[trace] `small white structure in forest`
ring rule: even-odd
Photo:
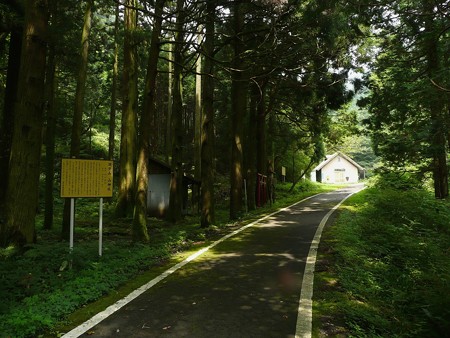
[[[170,199],[170,184],[172,171],[170,166],[167,164],[154,158],[149,158],[149,180],[147,196],[147,211],[150,216],[158,217],[162,218],[166,215],[169,207]],[[186,215],[189,211],[189,205],[193,206],[193,201],[189,201],[189,195],[188,190],[192,188],[194,184],[198,186],[201,184],[193,178],[185,174],[182,181],[183,182],[182,191],[183,195],[182,206],[182,213]]]
[[[357,183],[361,177],[364,177],[364,168],[361,166],[348,156],[340,152],[337,152],[332,155],[327,155],[325,160],[312,170],[311,175],[311,180],[313,181],[325,183]]]

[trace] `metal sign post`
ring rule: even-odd
[[[70,240],[69,249],[72,254],[74,243],[74,225],[75,211],[74,200],[79,197],[96,198],[100,198],[99,215],[99,256],[102,256],[103,228],[103,197],[112,197],[113,183],[113,161],[101,160],[64,159],[63,158],[61,166],[61,197],[71,199],[70,210]]]
[[[74,198],[71,198],[70,201],[70,242],[69,246],[70,252],[71,254],[73,250],[74,230],[74,220],[75,216],[74,207]]]
[[[99,255],[101,258],[102,254],[102,242],[103,220],[103,198],[100,198],[99,207]]]

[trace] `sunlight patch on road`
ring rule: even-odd
[[[287,253],[276,253],[272,254],[264,253],[257,253],[253,255],[257,257],[261,256],[262,257],[282,257],[286,258],[290,260],[296,260],[296,258],[294,256],[294,255]]]

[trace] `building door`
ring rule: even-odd
[[[346,182],[345,177],[345,169],[335,169],[335,178],[334,182],[337,183],[342,183]]]

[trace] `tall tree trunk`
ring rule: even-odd
[[[247,98],[247,84],[244,77],[243,70],[244,63],[242,57],[244,50],[242,39],[242,34],[244,23],[244,13],[241,1],[234,3],[234,32],[233,47],[234,51],[231,94],[232,100],[231,114],[232,126],[231,134],[232,138],[231,147],[231,162],[230,185],[230,219],[237,219],[240,215],[242,211],[243,193],[243,123],[246,110]]]
[[[272,165],[272,169],[275,170],[275,134],[276,130],[275,115],[271,110],[270,112],[270,107],[266,107],[268,108],[266,111],[266,115],[268,115],[268,124],[267,135],[268,141],[267,139],[268,155],[268,160],[271,164]],[[274,93],[269,94],[272,96],[273,94]]]
[[[79,157],[81,144],[82,120],[83,115],[88,63],[89,43],[89,37],[91,28],[93,0],[87,0],[86,5],[81,39],[80,60],[77,78],[77,83],[75,97],[74,111],[72,123],[71,143],[70,154],[71,157]],[[62,238],[68,240],[70,233],[70,199],[65,199],[64,205],[62,231]]]
[[[446,134],[443,123],[442,112],[438,110],[438,107],[432,105],[431,110],[431,133],[430,138],[431,144],[433,177],[435,197],[441,199],[448,197],[449,193],[448,188],[448,169],[447,165]]]
[[[201,132],[202,124],[202,74],[202,56],[199,52],[198,58],[196,62],[195,101],[194,134],[194,178],[199,181],[201,180],[201,138],[202,130]],[[192,191],[194,204],[194,208],[195,212],[198,212],[200,204],[200,187],[196,188],[194,187]],[[198,35],[197,39],[199,47],[199,49],[202,42],[203,36],[203,27],[200,25],[198,28]]]
[[[80,59],[75,97],[74,113],[73,118],[72,127],[71,146],[70,153],[71,157],[79,157],[81,145],[82,121],[84,109],[84,103],[86,87],[89,47],[89,37],[91,29],[92,17],[93,0],[87,0],[86,4],[82,34],[81,40]]]
[[[5,200],[4,200],[8,183],[9,167],[9,163],[12,139],[14,124],[14,112],[17,99],[21,54],[23,32],[21,27],[16,27],[11,31],[9,48],[6,87],[4,99],[4,108],[2,116],[2,123],[0,123],[0,177],[3,177],[0,181],[0,210],[3,210]]]
[[[248,129],[246,146],[246,163],[247,173],[246,177],[247,187],[247,202],[248,210],[256,210],[256,187],[257,165],[257,136],[256,132],[257,110],[257,103],[260,99],[259,89],[256,84],[252,83],[250,87],[251,96],[250,99],[249,115],[248,120]]]
[[[168,52],[168,95],[166,125],[166,133],[165,137],[166,141],[165,143],[166,153],[166,162],[171,163],[172,142],[171,141],[172,139],[171,122],[173,103],[172,89],[173,85],[173,45],[171,42],[168,47],[169,51]]]
[[[316,161],[317,160],[313,157],[311,157],[309,162],[307,166],[300,174],[296,179],[293,172],[293,181],[291,186],[288,192],[291,193],[300,180],[304,177],[306,173],[310,171],[311,168]],[[294,164],[294,159],[293,162]]]
[[[448,122],[446,123],[447,129],[446,135],[447,139],[447,149],[450,149],[450,104],[447,104],[446,121]]]
[[[204,48],[205,59],[204,63],[202,97],[203,101],[201,116],[202,116],[201,135],[201,207],[201,227],[207,227],[215,222],[214,186],[213,188],[214,178],[214,109],[213,105],[214,101],[214,59],[213,61],[214,48],[215,14],[216,6],[214,1],[208,1],[207,6]]]
[[[445,114],[444,110],[445,104],[442,97],[430,83],[429,94],[428,100],[431,116],[430,142],[432,157],[432,166],[435,197],[441,199],[445,198],[449,195],[448,184],[447,152],[446,145]],[[430,0],[424,0],[425,32],[427,35],[426,46],[425,44],[429,79],[435,81],[440,72],[440,60],[438,46],[438,33],[435,26],[434,19],[434,1]]]
[[[274,143],[275,123],[275,119],[274,114],[270,112],[270,107],[267,107],[266,115],[268,113],[268,140],[267,145],[268,149],[267,170],[267,188],[268,200],[271,207],[275,200],[275,150]],[[271,92],[271,97],[273,94]]]
[[[5,246],[11,244],[22,245],[35,242],[35,218],[38,201],[38,191],[40,168],[40,161],[42,138],[44,95],[44,84],[46,64],[46,54],[47,48],[46,43],[48,20],[47,2],[43,0],[26,0],[25,5],[25,19],[17,102],[17,108],[15,112],[14,126],[9,169],[9,179],[6,194],[6,223],[0,222],[0,245]]]
[[[137,60],[137,46],[135,40],[135,33],[137,25],[137,21],[136,0],[127,0],[125,10],[125,29],[124,52],[123,86],[123,99],[120,152],[120,167],[119,188],[118,201],[116,207],[116,215],[120,217],[132,216],[134,206],[136,173],[136,151],[137,107],[138,101],[137,84],[138,78],[137,69],[138,65]]]
[[[266,84],[263,83],[258,87],[260,95],[257,102],[257,119],[256,123],[257,133],[256,139],[257,141],[257,170],[259,174],[267,175],[267,158],[266,135],[266,120],[265,97],[265,88]]]
[[[148,175],[148,168],[150,149],[149,143],[152,129],[149,126],[156,112],[155,97],[157,72],[157,67],[160,49],[160,33],[161,35],[163,9],[165,0],[157,0],[155,4],[155,15],[148,61],[144,97],[142,115],[141,113],[137,171],[137,178],[136,197],[134,215],[132,232],[134,241],[149,241],[147,229],[147,197],[149,180]]]
[[[53,193],[54,187],[55,157],[55,142],[56,120],[55,97],[55,80],[56,66],[55,41],[51,41],[49,44],[49,55],[47,61],[47,67],[45,83],[46,113],[47,113],[46,120],[45,146],[46,152],[45,163],[46,161],[45,172],[45,200],[44,227],[46,229],[50,229],[53,227],[54,197]],[[56,1],[51,1],[50,8],[52,27],[54,29],[56,22]]]
[[[119,17],[120,13],[118,4],[116,4],[115,14],[114,35],[114,51],[113,70],[112,75],[111,98],[110,118],[109,127],[109,133],[108,156],[109,160],[114,160],[115,138],[116,118],[117,104],[117,100],[118,60],[118,55],[119,51],[118,44]]]
[[[168,221],[175,222],[181,219],[182,215],[182,209],[183,189],[182,182],[183,178],[182,155],[183,133],[182,121],[183,119],[182,84],[182,74],[183,56],[182,52],[184,44],[184,23],[186,15],[184,5],[184,0],[177,0],[177,18],[175,28],[174,68],[173,83],[173,103],[171,120],[172,142],[172,159],[171,163],[172,173],[170,184],[170,195],[168,217]]]

